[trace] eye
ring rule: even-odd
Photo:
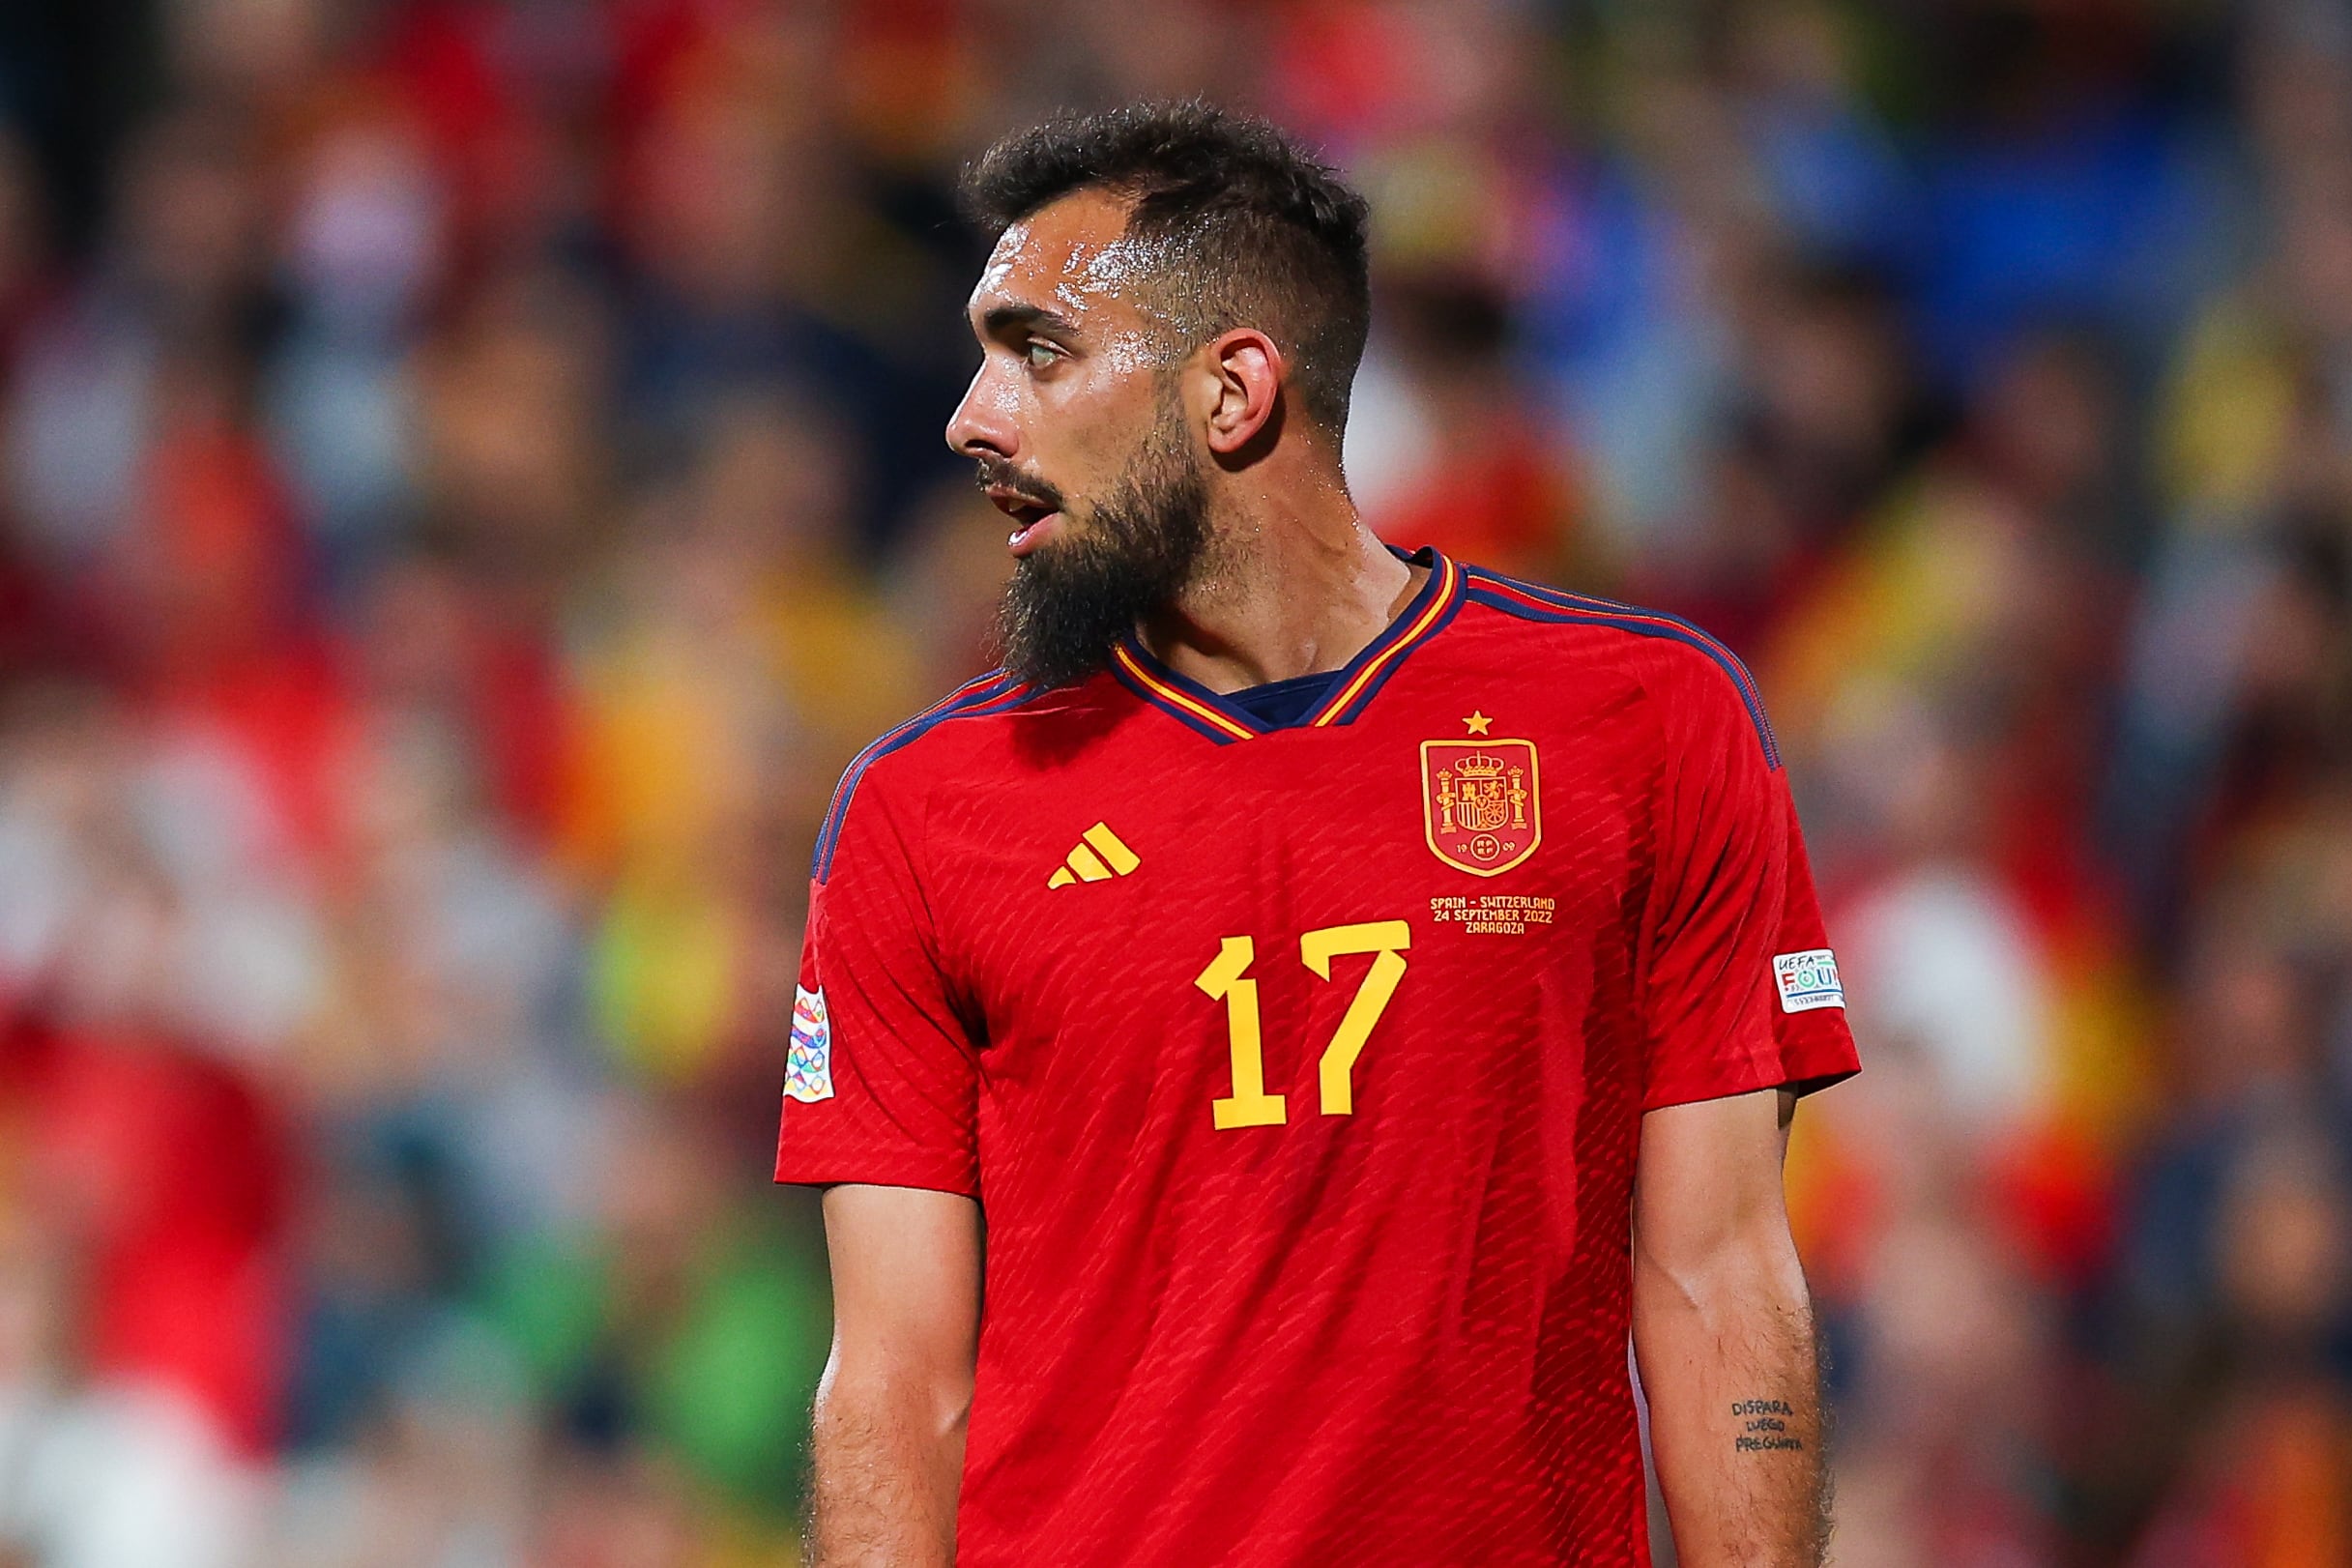
[[[1030,338],[1023,352],[1029,368],[1035,372],[1049,368],[1061,355],[1057,346],[1041,338]]]

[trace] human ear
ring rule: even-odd
[[[1267,335],[1254,329],[1242,328],[1224,333],[1205,346],[1201,359],[1205,371],[1205,435],[1211,451],[1221,457],[1234,457],[1258,440],[1275,419],[1284,366],[1281,351]]]

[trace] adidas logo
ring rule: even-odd
[[[1082,841],[1049,879],[1049,888],[1058,888],[1079,882],[1092,883],[1127,875],[1138,867],[1141,859],[1102,822],[1098,822],[1082,834]]]

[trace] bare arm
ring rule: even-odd
[[[1824,1558],[1828,1524],[1820,1398],[1810,1300],[1790,1234],[1783,1197],[1782,1163],[1794,1097],[1779,1089],[1652,1111],[1643,1118],[1635,1204],[1633,1325],[1660,1479],[1682,1568],[1815,1568]]]
[[[979,1205],[963,1196],[912,1188],[846,1185],[828,1188],[823,1201],[834,1296],[835,1335],[814,1412],[814,1568],[944,1568],[953,1561],[955,1514],[973,1385],[980,1302]]]

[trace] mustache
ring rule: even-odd
[[[976,458],[975,483],[980,490],[1000,489],[1011,492],[1023,501],[1049,510],[1063,509],[1063,499],[1059,489],[1045,481],[1024,475],[1007,460],[990,455]]]

